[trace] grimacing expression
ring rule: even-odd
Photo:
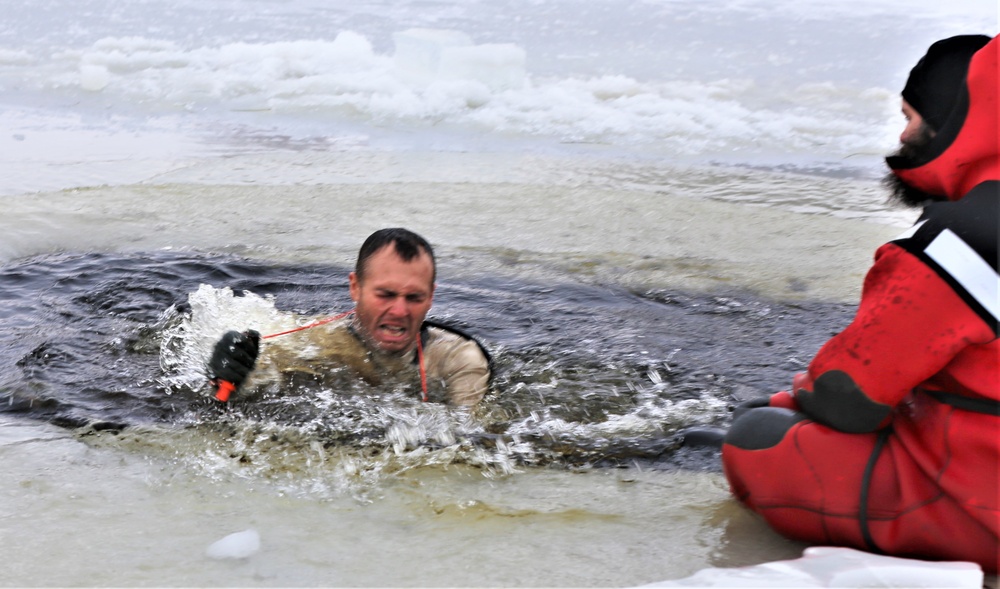
[[[364,263],[363,278],[352,272],[349,277],[351,298],[355,303],[355,324],[368,344],[384,352],[400,354],[408,352],[415,346],[421,326],[431,306],[435,286],[433,282],[434,268],[430,256],[424,252],[407,262],[396,253],[394,243],[390,243],[373,254]]]

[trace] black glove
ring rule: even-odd
[[[693,427],[680,431],[681,441],[681,445],[687,447],[700,447],[721,448],[726,434],[726,430],[714,427]]]
[[[752,409],[769,406],[770,397],[763,397],[755,398],[741,403],[734,408],[733,413],[733,421],[734,421],[743,415],[743,414]]]
[[[252,329],[242,333],[235,331],[228,331],[216,344],[208,364],[208,374],[210,379],[216,382],[221,381],[227,381],[231,383],[237,388],[243,383],[254,366],[259,350],[260,334]]]

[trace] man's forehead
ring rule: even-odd
[[[430,288],[433,274],[433,263],[431,257],[422,249],[417,256],[407,261],[398,254],[391,243],[374,253],[365,263],[364,281],[369,282],[374,286],[379,287],[384,284],[397,284],[396,288],[401,288],[403,284],[411,288]]]

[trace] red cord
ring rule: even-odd
[[[422,402],[428,402],[428,393],[426,372],[425,367],[421,334],[418,333],[417,342],[417,352],[419,369],[422,389]]]
[[[315,321],[312,323],[285,331],[267,335],[261,337],[261,339],[268,339],[304,330],[335,321],[348,316],[354,313],[354,309],[334,316]]]

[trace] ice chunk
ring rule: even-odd
[[[516,89],[524,86],[526,75],[525,67],[526,53],[522,48],[512,44],[484,44],[471,47],[446,47],[441,52],[438,76],[442,79],[467,80],[475,80],[483,83],[492,90]]]
[[[82,89],[93,92],[98,92],[104,89],[110,83],[110,73],[106,66],[91,64],[86,64],[81,66],[80,73],[80,84]]]
[[[802,559],[771,562],[749,567],[725,569],[717,568],[704,569],[687,578],[650,584],[645,587],[830,587],[911,588],[928,587],[981,589],[985,577],[979,565],[966,562],[934,562],[877,555],[846,548],[828,547],[813,547],[805,550]]]
[[[434,80],[437,76],[440,69],[442,54],[446,48],[463,47],[472,47],[473,43],[470,37],[464,33],[457,31],[416,28],[392,34],[395,46],[394,63],[398,75],[407,81],[426,84]]]
[[[208,547],[206,551],[207,556],[217,559],[239,559],[246,558],[257,552],[260,548],[260,537],[257,531],[251,529],[231,534],[215,542]]]
[[[395,44],[394,65],[398,77],[408,83],[425,86],[437,81],[475,81],[484,84],[492,90],[500,90],[523,87],[526,79],[526,52],[514,44],[489,44],[475,45],[468,35],[459,31],[428,29],[410,29],[392,35]]]

